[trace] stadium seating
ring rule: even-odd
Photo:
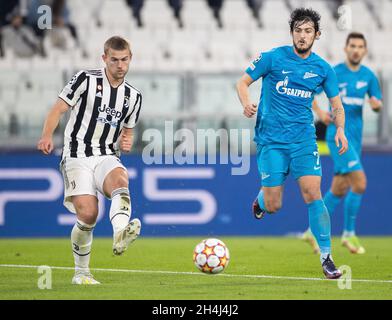
[[[5,58],[0,58],[0,107],[3,111],[0,117],[0,132],[9,132],[11,110],[26,111],[34,110],[42,116],[27,118],[27,123],[41,120],[58,92],[76,69],[103,67],[101,58],[103,43],[107,38],[115,34],[130,38],[134,55],[131,67],[131,82],[145,94],[145,110],[154,110],[159,106],[160,113],[170,116],[182,107],[192,110],[202,118],[209,113],[222,112],[231,117],[234,109],[238,107],[234,86],[235,81],[251,60],[264,50],[291,42],[288,25],[289,11],[284,0],[265,0],[261,14],[264,28],[259,28],[244,0],[225,0],[222,10],[223,29],[219,28],[205,0],[185,0],[181,14],[185,27],[180,29],[166,0],[146,0],[142,12],[143,27],[139,29],[131,11],[124,0],[68,0],[71,18],[78,30],[81,46],[77,47],[70,38],[67,51],[54,48],[49,38],[44,44],[48,53],[47,58],[16,59],[8,52]],[[388,41],[392,31],[392,23],[388,13],[392,11],[392,0],[377,0],[383,29],[379,29],[363,0],[348,1],[352,9],[352,29],[365,32],[369,43],[369,56],[366,60],[367,65],[385,74],[392,69],[392,41]],[[322,13],[322,37],[315,45],[315,50],[333,64],[344,59],[343,45],[348,31],[340,31],[324,0],[291,0],[292,6],[309,5]],[[195,81],[195,101],[189,98],[189,89],[186,93],[181,85],[187,72],[202,73]],[[238,126],[237,119],[232,119],[227,124]],[[209,80],[203,74],[212,74],[217,75]],[[256,101],[259,89],[252,91]],[[219,126],[222,121],[218,121],[213,127]],[[375,127],[377,120],[371,120]],[[41,125],[34,123],[33,128]],[[85,49],[88,56],[82,54]]]
[[[124,0],[106,0],[81,2],[77,0],[68,0],[72,18],[77,28],[83,45],[87,50],[91,65],[99,61],[103,41],[113,34],[122,35],[130,39],[141,66],[135,63],[135,67],[141,70],[172,70],[173,63],[167,56],[188,60],[195,59],[198,63],[180,62],[174,65],[177,70],[211,71],[211,65],[217,66],[215,70],[232,71],[242,70],[242,65],[232,61],[231,56],[236,55],[240,62],[248,61],[259,52],[290,41],[288,26],[289,11],[283,0],[266,0],[261,12],[264,28],[259,29],[244,0],[225,0],[222,10],[223,29],[219,29],[205,0],[185,0],[182,12],[185,29],[179,29],[166,0],[147,0],[142,10],[143,28],[137,28],[134,17]],[[385,29],[379,30],[362,0],[348,1],[352,9],[352,29],[365,32],[371,44],[371,58],[378,60],[392,58],[391,41],[379,41],[388,37],[392,26],[387,14],[392,8],[392,3],[388,0],[378,0],[380,8],[380,17]],[[348,32],[338,30],[324,0],[298,1],[292,0],[292,4],[309,4],[322,13],[322,35],[318,48],[320,55],[327,57],[333,64],[341,58],[342,41]],[[63,57],[64,53],[51,48],[48,40],[45,44],[50,57],[47,61],[47,66],[62,67],[69,62]],[[64,55],[77,57],[79,53],[72,49]],[[18,63],[22,69],[29,66]],[[97,20],[101,21],[101,27],[97,26]],[[69,69],[74,68],[70,62]]]

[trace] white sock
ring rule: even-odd
[[[71,233],[71,237],[72,247],[75,264],[75,271],[89,272],[89,263],[90,259],[92,242],[93,238],[93,231],[95,224],[91,225],[85,223],[77,219],[77,223],[74,226]]]
[[[329,259],[333,261],[332,256],[330,253],[326,252],[327,253],[321,253],[320,256],[320,261],[322,265],[324,261],[328,259],[329,256]]]
[[[344,229],[343,234],[342,236],[344,237],[348,237],[355,236],[355,231],[349,231],[345,230]]]
[[[119,231],[125,228],[128,224],[130,219],[131,213],[131,202],[128,188],[118,188],[112,192],[111,199],[110,216],[110,220],[112,224],[114,234]]]

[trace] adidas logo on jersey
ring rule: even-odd
[[[312,77],[317,77],[318,75],[311,72],[306,72],[303,78],[303,79],[314,78]]]
[[[101,98],[102,98],[102,92],[100,91],[96,93],[96,97]]]
[[[343,103],[347,105],[353,105],[362,106],[364,103],[364,99],[362,98],[353,97],[349,97],[342,95],[341,98]]]

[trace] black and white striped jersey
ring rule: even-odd
[[[62,99],[71,107],[71,114],[66,127],[64,135],[64,140],[63,157],[72,157],[76,158],[93,156],[117,154],[119,148],[118,143],[119,135],[123,127],[129,128],[133,128],[137,123],[141,109],[142,97],[140,92],[129,84],[126,80],[118,87],[114,88],[110,85],[104,68],[100,69],[77,72],[58,96]]]

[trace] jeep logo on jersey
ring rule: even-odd
[[[116,119],[120,119],[122,115],[122,112],[116,110],[106,106],[106,104],[103,104],[105,105],[99,107],[98,110],[101,112],[105,112],[106,114],[111,116],[115,118]]]
[[[288,76],[287,75],[283,81],[281,81],[277,82],[276,86],[276,90],[277,90],[279,94],[283,94],[291,96],[299,97],[304,98],[309,98],[312,96],[312,92],[299,89],[291,88],[287,87],[289,80]]]

